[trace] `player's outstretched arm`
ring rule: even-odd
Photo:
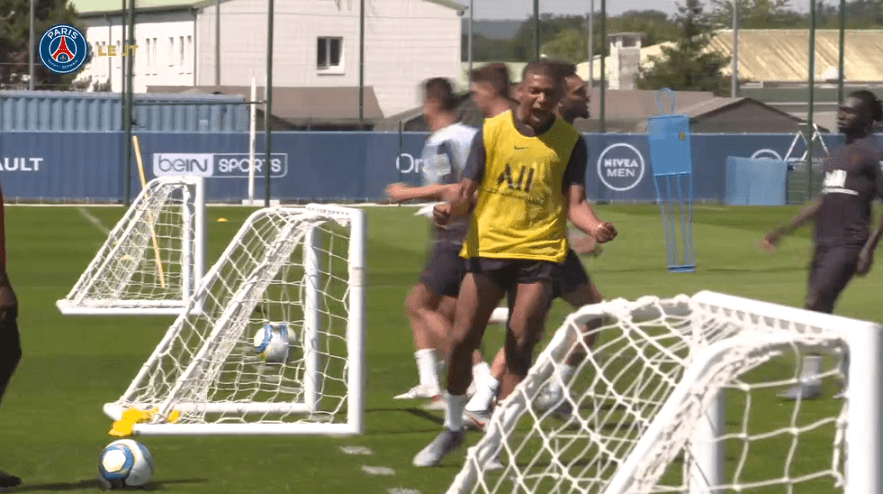
[[[777,228],[769,232],[761,242],[761,246],[766,250],[770,251],[774,250],[781,237],[791,233],[808,221],[814,219],[818,214],[821,204],[821,200],[815,200],[804,208],[797,216],[795,216],[789,224]]]
[[[582,185],[574,184],[569,187],[569,201],[568,216],[572,223],[579,229],[585,233],[594,237],[598,243],[603,243],[611,240],[616,237],[617,233],[615,228],[612,223],[601,221],[595,213],[586,199],[585,187]]]
[[[435,184],[417,187],[413,187],[403,183],[395,183],[388,186],[386,190],[387,194],[393,202],[403,202],[411,200],[422,200],[449,201],[455,198],[458,191],[457,184]]]

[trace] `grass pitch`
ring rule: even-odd
[[[0,409],[0,467],[23,477],[24,485],[9,492],[73,492],[97,490],[97,454],[113,439],[106,435],[112,422],[101,412],[102,404],[118,399],[172,322],[172,317],[62,317],[53,304],[68,292],[105,239],[105,234],[76,207],[9,207],[6,214],[10,273],[20,300],[20,325],[25,356]],[[412,456],[438,433],[443,415],[421,411],[418,404],[392,400],[417,382],[412,340],[403,313],[403,299],[423,266],[429,229],[424,218],[413,217],[414,208],[369,208],[369,264],[366,435],[350,438],[304,437],[244,437],[139,438],[154,454],[157,475],[150,489],[189,493],[335,493],[444,492],[462,465],[463,454],[455,454],[439,468],[418,469],[411,466]],[[755,248],[765,231],[793,216],[797,208],[770,208],[695,206],[694,241],[698,266],[696,273],[671,274],[666,271],[666,253],[659,209],[653,205],[598,206],[600,217],[615,223],[620,233],[599,258],[583,259],[593,279],[607,298],[634,298],[649,294],[668,296],[707,289],[799,307],[804,299],[810,250],[809,228],[786,240],[773,257]],[[841,296],[837,314],[874,321],[883,319],[879,295],[883,282],[883,268],[877,266],[868,277],[856,279]],[[210,207],[209,211],[209,263],[213,262],[253,209]],[[86,211],[110,229],[123,214],[123,207],[88,207]],[[556,328],[568,309],[558,301],[548,327]],[[344,454],[342,447],[370,447],[371,455]],[[775,415],[778,404],[770,400],[752,405]],[[500,342],[499,331],[488,331],[490,349]],[[825,444],[819,454],[831,455]]]

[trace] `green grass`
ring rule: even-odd
[[[111,422],[101,411],[102,404],[118,399],[171,323],[172,317],[62,317],[53,304],[67,293],[104,240],[104,234],[83,218],[76,207],[11,207],[7,209],[10,273],[20,300],[20,325],[25,355],[0,410],[0,468],[22,475],[26,485],[12,492],[94,491],[97,455],[111,439],[107,434]],[[403,313],[403,299],[423,265],[428,229],[423,218],[415,218],[411,208],[369,208],[369,287],[367,309],[367,432],[354,438],[302,437],[231,437],[141,438],[156,458],[155,488],[171,492],[216,493],[385,493],[395,486],[427,493],[444,492],[462,465],[462,454],[455,454],[441,468],[417,469],[411,466],[411,457],[438,433],[442,414],[421,412],[415,404],[391,400],[417,382],[412,341]],[[621,234],[598,259],[585,260],[592,277],[607,298],[634,298],[649,294],[668,296],[708,289],[799,307],[804,297],[810,246],[807,229],[786,240],[774,257],[755,248],[765,230],[794,215],[796,208],[768,208],[697,206],[694,232],[698,271],[687,274],[669,274],[665,269],[665,250],[661,221],[656,206],[599,206],[599,215],[616,224]],[[883,306],[879,302],[883,270],[878,268],[865,278],[855,280],[842,296],[837,313],[874,321],[883,320]],[[209,259],[212,263],[252,209],[209,207]],[[94,207],[86,209],[110,228],[124,212],[121,207]],[[760,418],[767,410],[773,421],[780,405],[771,397],[753,404]],[[375,454],[369,456],[346,455],[339,450],[344,445],[369,446]],[[393,476],[367,475],[360,466],[385,466],[396,470]],[[557,327],[567,308],[557,301],[549,326]],[[752,464],[765,468],[762,454],[777,455],[775,448],[757,452]],[[491,347],[500,341],[498,331],[488,331]]]

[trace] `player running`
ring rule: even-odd
[[[464,442],[463,413],[466,402],[465,393],[472,378],[469,368],[471,355],[479,345],[491,314],[506,293],[514,292],[514,304],[507,329],[506,346],[507,369],[500,384],[501,392],[508,393],[524,378],[530,366],[533,347],[543,329],[546,312],[560,265],[566,258],[568,246],[566,223],[568,216],[577,228],[595,237],[598,242],[606,242],[617,235],[613,225],[599,220],[585,199],[585,171],[587,156],[585,143],[571,126],[555,117],[554,111],[563,96],[563,82],[560,72],[548,61],[535,61],[526,65],[518,93],[519,105],[514,112],[509,111],[487,120],[473,142],[458,199],[445,208],[436,208],[439,219],[463,217],[469,210],[477,192],[478,198],[461,255],[466,259],[466,274],[461,285],[447,354],[449,394],[443,430],[435,440],[416,455],[413,462],[417,467],[438,465],[444,457]]]
[[[453,320],[454,302],[458,294],[464,271],[463,261],[459,254],[469,224],[465,220],[434,228],[434,245],[424,271],[406,299],[406,313],[412,329],[416,349],[415,358],[418,370],[419,384],[395,399],[428,398],[433,400],[427,408],[437,408],[443,406],[442,392],[437,371],[437,351],[443,351]],[[422,151],[424,187],[412,187],[402,184],[391,184],[386,193],[396,202],[418,199],[441,200],[452,198],[462,174],[476,129],[459,123],[457,113],[457,100],[449,80],[441,78],[432,78],[424,83],[424,113],[427,124],[432,132]],[[474,372],[479,383],[489,375],[491,370],[478,354]]]
[[[837,299],[854,275],[863,276],[869,272],[873,261],[873,254],[883,234],[883,223],[869,236],[869,229],[873,199],[883,196],[883,174],[880,169],[883,153],[877,146],[873,128],[874,123],[883,120],[883,107],[880,100],[871,92],[863,90],[850,93],[838,110],[838,128],[846,137],[846,145],[835,150],[823,164],[824,180],[821,198],[808,205],[788,225],[780,227],[767,234],[762,243],[767,250],[773,251],[783,235],[789,234],[809,220],[815,220],[814,251],[810,269],[805,309],[832,314]],[[821,384],[816,378],[808,380],[787,390],[780,396],[790,399],[815,399],[821,394]],[[821,364],[819,355],[805,356],[803,378],[819,374]],[[842,358],[841,365],[846,365],[846,358]]]
[[[603,302],[604,297],[590,279],[577,253],[571,248],[561,269],[561,277],[553,292],[553,297],[563,299],[575,309],[591,304]],[[464,423],[467,428],[483,430],[488,422],[497,396],[499,381],[505,371],[505,349],[500,349],[495,358],[492,367],[492,377],[485,380],[486,385],[479,385],[475,393],[465,407]],[[556,110],[556,115],[562,120],[572,125],[577,118],[589,118],[588,104],[590,99],[585,81],[576,73],[576,67],[569,63],[556,62],[564,77],[565,90],[564,95]],[[560,413],[569,413],[570,403],[563,400],[563,385],[567,383],[574,374],[578,365],[588,356],[581,344],[573,349],[559,368],[559,374],[538,398],[535,406],[539,409],[557,408]],[[601,325],[601,319],[588,322],[585,326],[585,343],[590,349],[594,343],[594,333],[589,333]],[[500,395],[499,400],[503,400],[507,396]]]

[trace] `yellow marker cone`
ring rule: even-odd
[[[217,222],[227,222],[229,221],[225,218],[222,217],[217,219]]]
[[[154,415],[158,412],[157,408],[148,411],[144,411],[135,409],[129,409],[124,412],[120,420],[114,422],[111,429],[108,434],[114,437],[128,437],[133,435],[133,428],[136,423],[148,423]],[[167,422],[172,423],[176,422],[180,417],[180,412],[174,409],[169,415]]]

